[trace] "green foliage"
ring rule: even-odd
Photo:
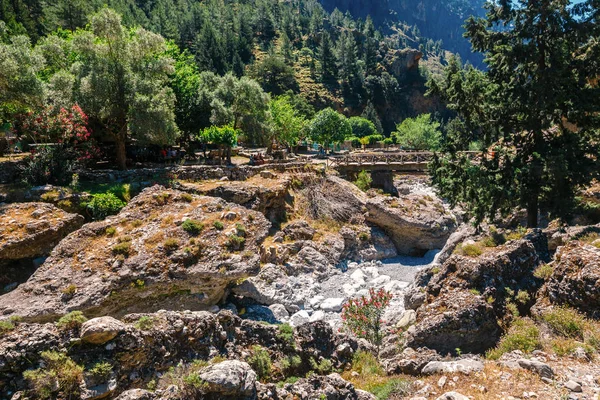
[[[471,257],[476,257],[482,254],[483,250],[481,246],[477,243],[471,243],[469,244],[463,244],[459,246],[455,249],[454,253]]]
[[[220,221],[214,221],[213,226],[216,230],[223,230],[224,228],[224,224]]]
[[[398,378],[392,378],[386,380],[382,383],[376,384],[369,387],[369,391],[379,400],[385,400],[398,397],[403,397],[410,394],[410,384],[408,381]]]
[[[21,170],[21,175],[24,182],[29,185],[39,185],[52,184],[65,186],[69,184],[72,176],[77,167],[76,162],[76,154],[64,146],[53,145],[51,146],[42,146],[37,149],[35,154],[27,158]]]
[[[294,335],[294,329],[291,325],[287,323],[283,323],[278,326],[279,333],[278,331],[277,337],[282,340],[293,346],[294,346],[295,342]]]
[[[371,121],[363,117],[355,117],[357,116],[347,119],[351,127],[352,136],[359,138],[367,137],[378,134],[375,124]]]
[[[13,322],[6,320],[0,320],[0,337],[5,334],[15,329],[15,324],[14,326]]]
[[[46,367],[33,370],[28,370],[23,373],[23,376],[30,386],[32,394],[41,399],[45,399],[56,398],[59,392],[66,398],[73,398],[77,397],[79,390],[79,385],[83,378],[83,367],[77,364],[70,358],[66,354],[52,351],[42,351],[41,357]]]
[[[251,352],[252,353],[250,357],[247,361],[248,363],[257,374],[258,378],[263,381],[270,377],[272,366],[272,361],[268,351],[261,346],[257,345],[252,347]]]
[[[236,235],[230,235],[227,240],[227,241],[226,245],[232,250],[240,250],[244,246],[246,238]]]
[[[575,310],[567,307],[555,307],[550,310],[542,314],[541,318],[550,328],[555,333],[564,337],[583,340],[585,327],[586,327],[586,321],[584,316]]]
[[[379,362],[376,356],[372,353],[367,351],[359,350],[354,354],[352,362],[352,371],[358,372],[361,376],[380,375],[380,376],[384,375],[384,371]]]
[[[97,362],[89,371],[90,374],[95,377],[99,379],[108,379],[111,373],[113,368],[111,364],[107,362],[103,361],[101,362]]]
[[[527,291],[523,290],[519,290],[516,296],[515,297],[515,301],[523,305],[527,304],[531,299],[531,297]]]
[[[112,248],[112,253],[116,255],[128,256],[130,252],[131,248],[131,242],[129,241],[124,241],[114,245]]]
[[[360,190],[365,191],[369,190],[371,187],[372,180],[371,176],[369,172],[363,170],[358,174],[357,179],[354,183]]]
[[[138,329],[141,330],[149,330],[153,328],[155,323],[155,319],[149,316],[143,316],[138,319],[134,326]]]
[[[110,237],[114,236],[116,233],[117,232],[115,227],[110,226],[105,229],[105,234]]]
[[[552,275],[554,270],[552,266],[548,264],[544,263],[537,267],[535,271],[534,272],[534,276],[539,279],[548,280],[551,276]]]
[[[396,126],[396,131],[392,132],[392,136],[395,142],[406,149],[419,150],[436,150],[440,147],[442,135],[439,129],[440,124],[432,120],[430,114],[423,114],[415,118],[408,118]]]
[[[523,318],[519,318],[514,320],[509,330],[501,339],[496,348],[489,351],[486,355],[488,359],[498,359],[504,354],[515,350],[519,350],[525,353],[530,353],[542,347],[541,343],[539,330],[530,319]]]
[[[303,138],[305,129],[307,122],[304,116],[300,115],[292,103],[290,96],[282,96],[274,98],[270,101],[269,105],[273,126],[273,136],[276,141],[283,144],[288,147],[292,148],[297,145],[299,140]]]
[[[326,108],[326,109],[319,111],[310,123],[309,127],[311,138],[316,142],[323,145],[326,149],[331,144],[341,142],[347,137],[351,135],[352,131],[351,127],[345,116],[330,108]]]
[[[186,219],[181,225],[183,230],[192,235],[197,235],[202,232],[204,228],[204,224],[199,221],[188,219]]]
[[[167,238],[163,244],[164,249],[168,252],[172,252],[177,250],[178,249],[180,245],[179,241],[175,238]]]
[[[285,59],[279,55],[269,54],[262,60],[254,64],[250,72],[250,76],[258,82],[266,92],[276,95],[280,95],[290,90],[298,90],[298,84],[296,80],[293,68],[285,62]]]
[[[86,208],[94,220],[99,220],[103,219],[108,216],[117,214],[126,204],[114,194],[110,192],[106,193],[93,194],[91,200],[86,204]]]
[[[449,154],[432,162],[433,182],[444,196],[454,204],[463,203],[479,223],[485,218],[494,219],[499,212],[506,214],[518,207],[527,208],[528,227],[537,227],[540,208],[550,212],[556,217],[568,217],[574,209],[575,196],[579,188],[598,176],[598,136],[600,119],[589,117],[590,110],[600,110],[600,99],[591,94],[597,89],[586,83],[598,77],[598,67],[589,68],[585,65],[594,56],[590,50],[590,38],[597,36],[597,27],[590,27],[583,16],[585,8],[571,7],[569,3],[549,2],[531,4],[507,2],[489,6],[486,18],[468,18],[465,28],[474,50],[486,54],[487,72],[476,71],[471,67],[463,68],[458,60],[451,58],[443,78],[429,81],[430,92],[439,95],[458,116],[461,126],[448,135]],[[471,162],[453,151],[462,150],[473,138],[482,142],[481,148],[487,150],[477,162]],[[581,54],[580,62],[573,63],[573,54]],[[507,27],[499,31],[496,26]]]
[[[333,368],[333,365],[330,359],[324,358],[322,358],[320,362],[317,363],[314,359],[315,358],[310,358],[310,369],[320,375],[326,375],[332,372]]]
[[[60,318],[56,324],[59,329],[64,330],[71,330],[80,328],[83,323],[87,321],[87,319],[81,311],[73,311]]]
[[[237,143],[238,137],[238,130],[229,125],[218,127],[213,125],[200,131],[198,137],[201,142],[206,143],[211,143],[217,145],[222,148],[225,148],[226,152],[226,162],[231,165],[231,148]]]

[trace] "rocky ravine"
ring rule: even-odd
[[[217,198],[198,196],[156,186],[144,191],[117,215],[100,222],[90,223],[67,237],[53,250],[50,256],[28,281],[1,298],[0,314],[42,319],[52,318],[73,310],[85,310],[88,315],[119,315],[138,310],[149,311],[167,308],[180,309],[202,309],[214,305],[226,295],[226,288],[239,280],[259,272],[258,244],[266,237],[270,224],[262,214]]]

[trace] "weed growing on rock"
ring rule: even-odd
[[[311,370],[319,374],[320,375],[326,375],[332,372],[333,370],[333,365],[330,359],[324,358],[318,363],[313,359],[315,358],[310,358],[310,366]]]
[[[108,216],[117,214],[126,204],[125,202],[120,199],[114,194],[109,192],[110,193],[105,193],[93,194],[91,200],[85,205],[92,218],[95,220],[102,220]]]
[[[248,363],[257,374],[258,378],[263,381],[267,379],[270,375],[272,367],[272,361],[270,356],[267,350],[261,346],[256,345],[251,348],[252,354],[248,360],[247,359]]]
[[[352,362],[352,370],[360,374],[365,376],[372,375],[379,375],[383,376],[384,372],[376,357],[373,353],[365,351],[359,350],[354,354]]]
[[[77,286],[73,284],[70,284],[65,288],[60,291],[65,295],[69,297],[71,297],[75,294],[77,290]]]
[[[143,221],[138,219],[131,221],[131,224],[134,229],[135,228],[139,227],[143,225]]]
[[[223,230],[224,228],[224,224],[220,221],[216,221],[213,223],[213,227],[217,230]]]
[[[519,290],[516,296],[515,295],[515,299],[518,303],[523,304],[523,305],[528,303],[531,299],[531,297],[527,291],[523,290]]]
[[[545,263],[539,266],[538,266],[534,272],[534,276],[539,279],[548,280],[551,276],[553,272],[553,267],[550,265]]]
[[[2,320],[1,322],[0,320],[0,336],[1,336],[15,329],[15,325],[10,321],[6,320]]]
[[[276,385],[278,388],[282,388],[287,384],[293,384],[297,382],[300,378],[295,376],[290,376],[292,377],[289,377],[283,381],[278,382]]]
[[[64,398],[76,398],[79,391],[79,385],[83,378],[83,367],[77,364],[70,358],[66,354],[52,351],[45,351],[40,354],[46,367],[33,370],[24,371],[23,376],[28,382],[31,388],[32,393],[38,398],[43,399],[56,398],[57,393],[62,393]]]
[[[204,228],[204,224],[199,221],[188,219],[186,219],[181,225],[183,230],[188,233],[192,235],[197,235],[202,232]]]
[[[149,316],[143,316],[138,319],[134,326],[138,329],[141,330],[149,330],[153,327],[155,322],[153,318]]]
[[[297,355],[288,355],[288,356],[280,360],[279,364],[280,364],[281,369],[284,373],[286,375],[290,374],[292,372],[297,370],[301,367],[302,363],[302,362],[301,358]]]
[[[87,321],[87,319],[81,311],[72,311],[59,319],[57,323],[57,327],[62,330],[71,330],[80,328],[83,323]]]
[[[193,200],[193,196],[187,193],[182,193],[180,196],[180,197],[184,202],[191,203]]]
[[[370,240],[370,234],[367,232],[360,232],[358,236],[359,240],[360,240],[364,242]]]
[[[167,238],[163,244],[164,249],[168,252],[172,252],[178,249],[179,247],[179,242],[177,239],[173,238]]]
[[[520,226],[517,229],[511,232],[506,235],[506,240],[509,241],[514,240],[518,240],[524,237],[527,233],[527,228]]]
[[[232,250],[239,250],[244,246],[245,242],[245,238],[237,235],[230,235],[227,241],[227,247],[231,249]]]
[[[89,371],[89,373],[93,376],[98,379],[108,379],[112,371],[112,366],[110,363],[106,362],[97,362]]]
[[[279,325],[278,330],[279,328],[279,332],[277,335],[278,338],[284,341],[293,346],[295,345],[294,334],[294,329],[291,325],[287,323],[284,323]]]
[[[386,308],[389,304],[392,298],[392,293],[383,289],[376,290],[371,287],[368,297],[363,296],[357,299],[351,299],[343,305],[342,314],[342,319],[345,327],[358,337],[366,339],[377,346],[379,348],[382,338],[381,328],[382,324],[382,317]]]
[[[106,228],[105,233],[107,236],[111,237],[115,235],[116,233],[116,228],[111,226],[110,226]]]
[[[372,385],[367,390],[374,395],[378,400],[382,400],[396,398],[402,398],[410,393],[410,384],[408,381],[398,378],[391,378],[393,379],[388,379],[381,383]]]
[[[128,256],[130,252],[131,246],[131,242],[127,241],[122,242],[118,243],[112,247],[112,250],[113,254],[117,255]]]
[[[464,244],[456,248],[455,253],[458,254],[470,257],[476,257],[482,254],[483,250],[481,245],[477,243],[472,243],[470,244]]]
[[[525,353],[530,353],[541,348],[540,333],[538,327],[529,319],[523,318],[519,318],[514,320],[514,321],[508,332],[502,337],[496,348],[489,351],[486,355],[488,359],[498,359],[505,353],[517,350],[523,351]]]

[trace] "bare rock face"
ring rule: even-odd
[[[130,312],[175,308],[182,309],[203,309],[215,304],[226,294],[226,288],[232,283],[256,274],[259,270],[259,244],[266,237],[270,224],[262,214],[216,198],[192,195],[158,186],[145,190],[117,215],[100,222],[90,223],[65,238],[27,282],[0,298],[0,314],[18,314],[24,317],[49,318],[74,310],[85,310],[87,316],[106,315],[121,315]]]
[[[206,181],[195,183],[186,183],[180,184],[180,189],[197,194],[221,198],[229,202],[241,205],[253,210],[263,213],[269,220],[273,222],[281,220],[285,217],[286,211],[286,202],[289,196],[289,191],[291,182],[289,178],[285,176],[274,176],[270,179],[265,179],[259,176],[256,176],[244,181]]]
[[[369,199],[366,203],[367,212],[366,221],[371,223],[383,229],[395,244],[397,250],[400,254],[421,256],[429,250],[443,248],[449,237],[457,226],[456,218],[446,210],[441,201],[432,197],[412,193],[398,198],[387,198],[377,197]]]
[[[303,378],[292,384],[286,384],[282,388],[278,388],[274,385],[259,385],[258,400],[264,400],[304,399],[317,399],[344,400],[376,400],[375,396],[367,392],[357,389],[349,382],[345,380],[336,372],[326,376],[313,375],[307,378]]]
[[[553,264],[553,272],[546,284],[545,291],[550,301],[555,304],[568,305],[596,317],[600,315],[600,249],[582,242],[573,241],[558,249]]]
[[[60,240],[70,233],[83,225],[84,219],[81,215],[67,213],[50,204],[44,203],[19,203],[13,204],[0,205],[0,260],[15,260],[38,257],[48,254]]]
[[[476,258],[454,254],[441,267],[431,267],[419,272],[412,286],[408,288],[405,294],[405,307],[417,310],[416,324],[407,330],[407,345],[413,348],[426,347],[436,350],[441,353],[454,353],[458,347],[463,352],[481,353],[494,346],[502,333],[498,320],[502,321],[510,315],[506,307],[508,302],[515,302],[514,297],[518,292],[524,300],[519,307],[527,308],[533,305],[535,294],[542,282],[532,275],[540,261],[536,249],[545,238],[540,232],[520,240],[511,242],[499,247],[485,249],[484,253]]]

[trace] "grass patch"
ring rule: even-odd
[[[542,347],[539,330],[531,319],[518,318],[513,323],[509,330],[501,339],[496,348],[487,352],[486,357],[493,360],[498,359],[505,353],[515,350],[519,350],[525,353],[530,353],[533,351]]]
[[[553,272],[553,268],[551,265],[547,264],[544,263],[536,268],[534,272],[534,276],[539,279],[548,280],[551,276]]]
[[[154,319],[152,317],[148,316],[143,316],[138,319],[138,320],[134,325],[136,329],[143,330],[148,330],[152,329],[155,323]]]
[[[276,337],[284,341],[293,346],[295,345],[294,333],[294,329],[291,325],[287,323],[282,323],[284,324],[280,324],[278,328],[279,332]]]
[[[568,338],[583,340],[584,336],[584,332],[586,325],[586,320],[584,316],[575,310],[565,307],[556,307],[541,315],[542,321],[547,324],[550,329],[556,334]]]
[[[358,372],[361,376],[379,375],[383,375],[385,374],[382,368],[374,354],[370,352],[359,350],[354,354],[352,362],[352,371]]]
[[[226,244],[229,249],[234,250],[239,250],[244,246],[246,238],[236,235],[230,235],[228,239]]]
[[[224,224],[220,221],[214,221],[213,226],[215,229],[220,231],[224,229]]]
[[[409,395],[410,391],[410,383],[404,379],[398,378],[391,378],[383,381],[379,383],[374,383],[368,388],[366,390],[373,394],[378,400],[385,400],[393,398],[401,398],[404,396]]]
[[[8,320],[4,320],[0,321],[0,337],[5,334],[15,329],[15,327],[14,323]]]
[[[59,329],[64,330],[71,330],[80,328],[83,323],[87,321],[87,319],[81,311],[73,311],[60,318],[56,324]]]
[[[112,247],[112,253],[116,255],[120,255],[127,256],[130,254],[131,246],[131,242],[129,241],[124,241],[119,243],[118,243]]]
[[[482,254],[483,253],[483,249],[481,245],[477,243],[474,243],[470,244],[464,244],[456,248],[455,253],[461,255],[471,257],[476,257]]]
[[[108,379],[111,373],[113,368],[111,364],[107,362],[97,362],[88,372],[93,376],[99,379]]]
[[[180,245],[178,240],[174,238],[167,238],[163,244],[164,249],[168,252],[172,252],[177,250],[179,248],[179,244]]]
[[[358,174],[357,179],[354,183],[360,190],[365,191],[369,190],[371,187],[372,179],[370,174],[366,171],[362,171]]]

